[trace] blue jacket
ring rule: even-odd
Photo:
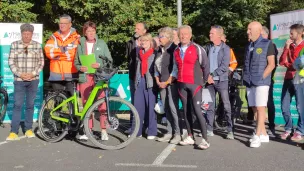
[[[218,67],[213,73],[209,73],[212,74],[214,76],[219,76],[219,81],[227,81],[228,79],[229,68],[230,58],[230,47],[223,42],[222,43],[220,49],[218,53],[218,58],[217,56],[218,62]],[[210,50],[213,45],[214,44],[209,44],[205,46],[205,49],[208,56],[209,61],[210,60],[209,53]]]
[[[244,76],[243,81],[244,79],[244,83],[247,87],[254,86],[263,86],[268,85],[268,87],[271,83],[271,74],[270,74],[265,78],[263,78],[264,71],[268,64],[267,58],[267,54],[269,45],[273,46],[272,45],[271,41],[267,39],[265,39],[260,36],[254,43],[255,44],[253,47],[253,43],[250,43],[247,48],[245,58],[244,72]],[[252,59],[250,53],[251,53],[252,51]]]

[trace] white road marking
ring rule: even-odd
[[[175,144],[171,144],[167,146],[162,152],[155,160],[152,164],[153,165],[161,165],[164,161],[170,154],[172,151],[176,146]]]
[[[152,164],[148,164],[132,163],[116,163],[115,166],[121,166],[138,167],[150,167],[167,168],[197,168],[197,166],[195,165],[178,165],[162,164],[176,146],[175,144],[171,144],[167,146],[162,152],[154,161]]]
[[[195,165],[171,165],[163,164],[165,165],[161,164],[163,165],[148,164],[144,164],[128,163],[118,163],[114,165],[117,166],[122,166],[137,167],[151,167],[166,168],[192,168],[194,169],[198,167]]]
[[[6,144],[12,141],[2,141],[4,142],[0,142],[0,146],[4,144]],[[24,138],[26,138],[26,136],[23,136],[19,137],[20,140]],[[19,140],[14,140],[17,141]]]

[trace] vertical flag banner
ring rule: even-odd
[[[272,40],[276,45],[278,49],[279,53],[277,57],[278,57],[278,61],[283,51],[285,44],[286,40],[289,39],[290,29],[289,29],[291,25],[296,24],[304,24],[304,11],[303,9],[301,10],[285,12],[285,13],[274,14],[270,16],[270,24],[271,38]],[[273,92],[275,107],[275,112],[276,116],[275,121],[278,124],[285,124],[284,117],[283,119],[281,108],[281,97],[283,84],[286,70],[286,67],[278,66],[274,78],[275,78],[275,82]],[[294,126],[295,125],[297,124],[298,115],[296,107],[295,98],[296,97],[294,97],[291,104],[290,109],[292,116]]]
[[[9,100],[6,114],[4,118],[4,123],[10,123],[12,118],[14,102],[14,76],[11,71],[8,64],[8,59],[10,51],[10,46],[12,42],[19,40],[21,40],[21,34],[20,27],[23,23],[0,23],[0,68],[1,76],[3,76],[3,82],[1,86],[6,88],[7,92],[8,92]],[[41,107],[43,100],[43,75],[44,74],[40,73],[40,81],[39,83],[37,95],[35,100],[34,115],[34,120],[37,120],[39,111]],[[34,27],[33,40],[34,40],[42,44],[43,36],[43,25],[41,24],[32,24]],[[24,113],[25,107],[23,107],[22,120],[24,119]]]

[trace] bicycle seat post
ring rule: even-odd
[[[77,92],[77,84],[74,80],[73,82],[73,91],[76,92]]]

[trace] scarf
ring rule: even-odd
[[[150,49],[144,53],[142,48],[139,53],[141,61],[141,74],[143,77],[146,73],[148,69],[148,58],[153,54],[154,50],[153,48]]]

